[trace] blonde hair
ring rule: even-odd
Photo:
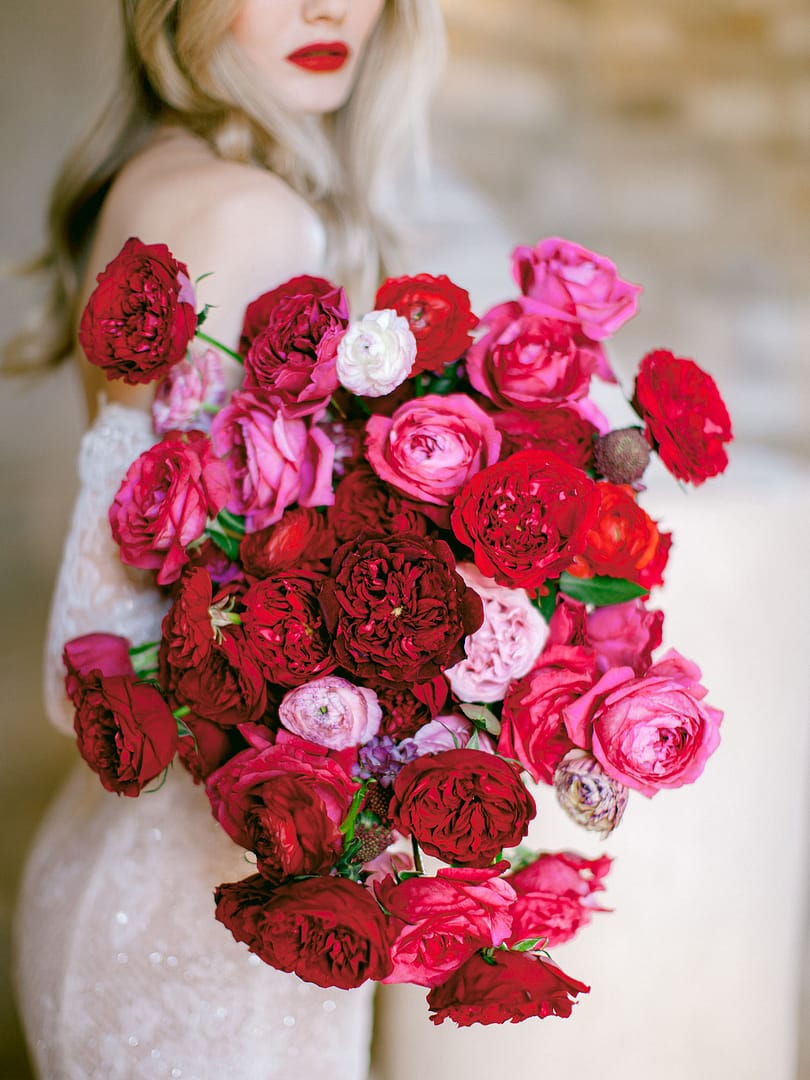
[[[35,329],[18,336],[6,349],[7,361],[16,368],[60,363],[73,349],[77,297],[89,240],[103,201],[117,174],[160,124],[179,124],[205,140],[220,158],[256,164],[275,172],[319,211],[329,235],[329,271],[354,292],[369,294],[395,246],[396,228],[386,202],[397,167],[405,161],[425,161],[427,108],[444,56],[444,31],[437,0],[388,0],[369,41],[349,101],[331,116],[293,116],[273,104],[228,31],[243,0],[121,0],[125,35],[124,58],[119,84],[101,117],[68,158],[53,188],[48,215],[49,248],[25,270],[50,274],[50,297]]]

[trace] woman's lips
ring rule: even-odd
[[[286,60],[308,71],[319,72],[330,72],[339,70],[346,62],[349,56],[349,48],[344,42],[336,41],[334,42],[312,43],[297,50],[287,56]]]

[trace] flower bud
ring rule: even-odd
[[[599,832],[606,836],[619,824],[627,804],[629,792],[626,787],[606,774],[597,760],[585,750],[572,750],[563,757],[555,771],[554,784],[559,803],[569,816],[578,824],[591,831]]]
[[[629,427],[612,431],[596,440],[595,449],[595,460],[597,472],[612,484],[632,484],[642,477],[649,463],[651,450],[640,428]]]

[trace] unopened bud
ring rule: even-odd
[[[642,478],[650,459],[650,447],[640,428],[630,427],[612,431],[596,440],[595,449],[595,460],[597,472],[612,484],[631,484]]]
[[[595,757],[583,750],[572,750],[563,757],[555,772],[554,783],[558,800],[565,811],[576,823],[591,831],[599,832],[606,836],[619,824],[627,804],[629,792],[625,786],[606,774]]]

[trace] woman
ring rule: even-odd
[[[131,235],[168,245],[195,277],[216,271],[199,289],[202,301],[213,303],[205,330],[228,347],[236,347],[244,307],[250,299],[298,273],[329,274],[369,302],[391,243],[380,200],[389,163],[423,132],[423,109],[442,48],[442,27],[435,0],[123,0],[127,66],[118,95],[98,127],[62,173],[51,206],[53,298],[50,324],[26,344],[26,353],[54,362],[72,350],[76,320],[100,271]],[[212,887],[245,875],[243,857],[212,820],[205,794],[177,772],[162,789],[135,800],[114,800],[81,765],[49,812],[29,862],[17,915],[18,993],[33,1060],[42,1077],[144,1077],[360,1079],[367,1072],[371,1001],[369,987],[351,993],[321,990],[255,961],[213,917]],[[106,527],[106,511],[127,464],[153,440],[148,412],[151,390],[104,383],[96,370],[79,361],[92,425],[83,441],[80,460],[81,487],[54,599],[46,660],[46,703],[51,721],[67,733],[73,724],[62,685],[61,649],[66,639],[97,628],[122,633],[136,641],[155,639],[163,607],[149,582],[122,567]]]

